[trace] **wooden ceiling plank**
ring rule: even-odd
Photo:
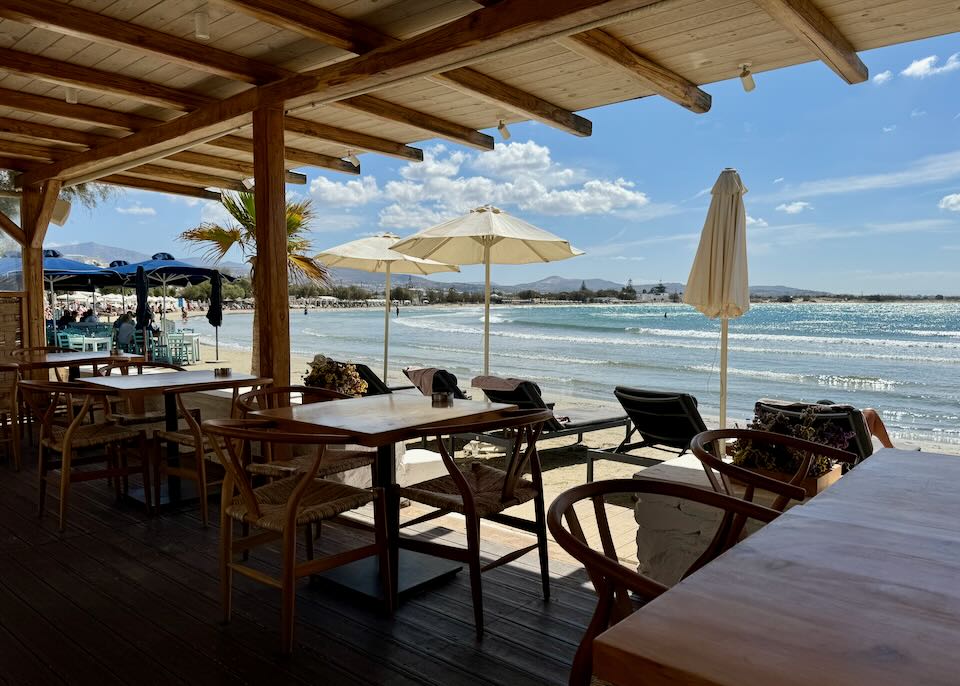
[[[137,101],[183,111],[196,108],[209,103],[211,99],[206,97],[123,75],[52,59],[38,55],[0,48],[0,69],[36,77],[61,84],[128,97],[133,96]]]
[[[809,0],[756,0],[757,4],[784,28],[806,44],[829,67],[848,83],[853,84],[867,81],[869,74],[866,65],[861,61],[851,43],[823,13]]]
[[[167,167],[160,164],[148,163],[128,169],[123,174],[131,175],[153,177],[174,182],[191,184],[203,187],[211,187],[239,191],[245,191],[246,187],[238,180],[184,169]],[[164,160],[156,160],[161,163]]]
[[[216,201],[221,199],[220,193],[186,185],[156,180],[151,180],[120,174],[115,174],[99,178],[97,182],[165,193]]]
[[[96,124],[113,128],[130,130],[142,129],[163,123],[163,121],[84,104],[69,104],[60,99],[40,96],[0,87],[0,106]]]
[[[400,105],[369,95],[362,95],[336,102],[335,106],[354,110],[377,117],[413,126],[445,139],[485,151],[494,149],[494,141],[493,137],[470,128],[445,119]]]
[[[578,54],[629,75],[656,93],[696,113],[705,113],[711,108],[711,96],[685,78],[635,52],[629,47],[605,31],[597,28],[562,39],[561,43]]]
[[[290,132],[326,141],[345,145],[349,148],[359,151],[370,151],[406,160],[423,161],[423,151],[405,144],[383,138],[355,131],[295,117],[287,116],[285,120],[285,129]]]
[[[377,48],[397,44],[398,40],[360,23],[348,20],[326,10],[302,3],[294,5],[282,0],[220,0],[228,5],[266,22],[356,54],[363,54]],[[578,136],[590,136],[593,125],[586,119],[534,95],[471,69],[461,68],[436,76],[434,80],[470,95]]]
[[[609,22],[656,0],[554,0],[550,3],[529,3],[524,0],[504,0],[502,5],[476,12],[438,28],[356,58],[340,62],[249,90],[199,109],[174,120],[24,174],[19,181],[29,185],[51,178],[69,179],[108,170],[131,159],[138,160],[165,156],[174,147],[200,142],[212,136],[249,123],[251,112],[259,107],[292,100],[294,106],[308,97],[313,104],[330,103],[391,86],[401,82],[468,65],[515,48],[575,33]]]
[[[282,78],[288,73],[283,69],[186,39],[53,0],[4,0],[0,5],[0,17],[64,34],[83,38],[124,48],[131,48],[157,55],[192,69],[198,69],[224,77],[249,83],[263,83]]]
[[[93,147],[110,141],[112,137],[95,134],[85,131],[54,126],[37,122],[16,119],[4,117],[0,117],[0,133],[7,133],[55,141],[59,141]]]

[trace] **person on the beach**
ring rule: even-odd
[[[308,315],[308,308],[305,304],[303,314],[306,315]]]
[[[188,315],[186,307],[182,307],[181,309],[182,321],[187,323],[188,319]]]
[[[399,317],[400,310],[399,308],[399,304],[397,304],[396,307],[396,317]]]

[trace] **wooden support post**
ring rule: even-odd
[[[59,181],[48,181],[42,187],[30,186],[23,189],[21,201],[21,224],[25,237],[22,254],[24,289],[26,296],[26,320],[23,324],[23,347],[46,346],[45,319],[44,315],[45,295],[43,272],[43,244],[54,206],[60,191],[61,185]]]
[[[284,178],[284,111],[282,105],[271,105],[253,111],[253,122],[257,256],[254,274],[257,328],[254,334],[258,352],[254,360],[254,372],[272,378],[276,384],[287,385],[290,379],[290,353],[285,185]]]

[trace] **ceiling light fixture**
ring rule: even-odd
[[[195,38],[202,40],[210,40],[209,23],[209,12],[205,3],[194,12],[194,20]]]
[[[242,180],[243,186],[249,191],[255,188],[255,178],[246,178]]]
[[[78,104],[78,89],[74,87],[68,86],[65,89],[65,99],[66,103],[71,104]]]
[[[345,159],[358,168],[360,165],[360,161],[356,154],[352,151],[348,149],[348,153]]]
[[[756,86],[750,67],[753,65],[748,62],[739,65],[741,71],[739,75],[743,88],[745,92],[750,92],[754,90]]]
[[[506,141],[510,139],[511,135],[504,121],[501,119],[497,128],[503,140]]]

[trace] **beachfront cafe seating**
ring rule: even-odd
[[[665,481],[637,478],[599,481],[576,486],[560,494],[551,505],[547,514],[549,530],[558,544],[584,566],[597,594],[598,600],[593,616],[582,638],[574,658],[568,683],[572,686],[586,686],[591,683],[593,659],[593,641],[599,634],[636,611],[643,612],[643,605],[666,592],[668,587],[651,577],[640,573],[620,561],[607,512],[610,506],[642,496],[664,496],[689,504],[697,503],[723,513],[712,538],[701,553],[683,574],[684,578],[702,567],[736,544],[750,519],[767,524],[781,514],[775,510],[743,500],[697,487]],[[583,516],[592,510],[594,516]]]
[[[562,415],[554,412],[554,403],[545,403],[538,385],[530,380],[489,376],[477,376],[472,381],[472,386],[481,390],[491,402],[503,403],[515,405],[520,409],[550,410],[555,415],[544,424],[542,439],[550,439],[576,435],[577,439],[576,444],[582,443],[584,434],[623,426],[628,436],[630,431],[630,418],[625,414],[613,414],[607,410],[587,410],[579,409],[572,412],[564,411]],[[501,447],[510,447],[511,441],[500,432],[488,433],[470,434],[474,439]],[[593,467],[592,457],[606,459],[610,453],[603,451],[588,451],[588,480],[592,480]]]

